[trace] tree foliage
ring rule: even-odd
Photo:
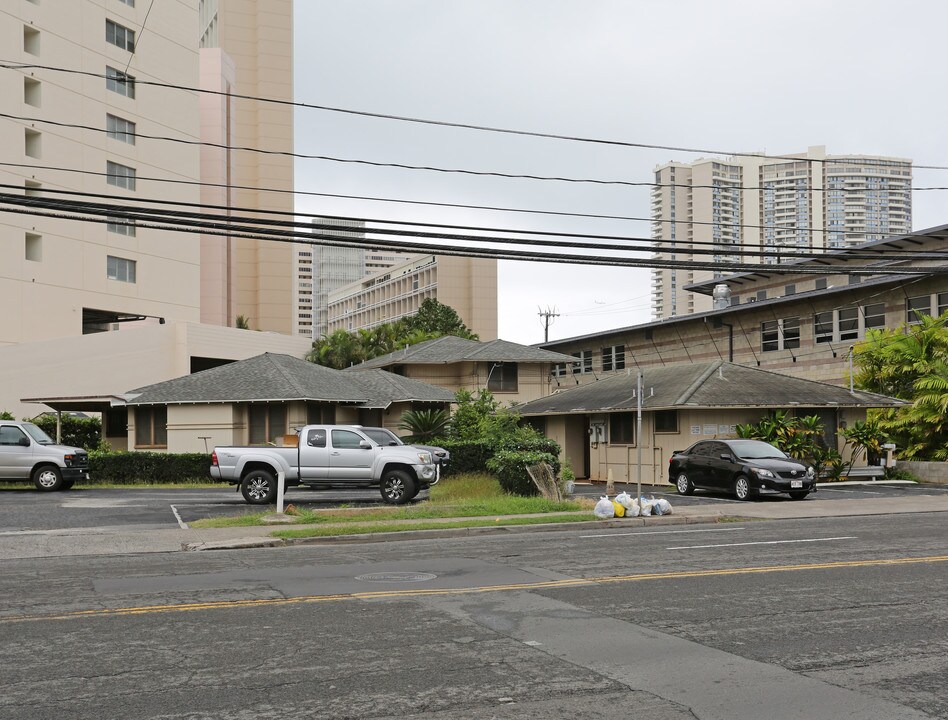
[[[865,341],[856,346],[853,358],[857,366],[853,381],[858,388],[890,395],[913,403],[909,406],[872,412],[872,417],[883,434],[896,444],[898,456],[908,460],[948,461],[948,327],[948,311],[937,318],[920,314],[918,325],[902,325],[895,329],[868,330]]]
[[[316,364],[341,369],[390,353],[405,347],[446,335],[452,335],[477,341],[478,336],[470,331],[462,321],[454,309],[432,298],[425,299],[416,314],[369,329],[363,329],[353,332],[340,329],[315,341],[307,359]]]

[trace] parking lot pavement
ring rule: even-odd
[[[22,488],[0,490],[0,534],[126,526],[132,526],[144,529],[178,528],[200,519],[260,512],[266,508],[246,503],[241,495],[227,484],[216,488],[105,488],[77,486],[68,492],[42,493],[25,484]],[[287,491],[284,502],[302,509],[329,508],[344,505],[382,505],[378,489],[347,489],[314,490],[294,488]],[[417,496],[420,501],[428,498],[427,490]]]

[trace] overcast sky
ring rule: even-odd
[[[387,114],[631,142],[777,154],[805,151],[809,145],[825,145],[830,154],[878,154],[909,158],[918,164],[948,165],[944,91],[946,87],[943,32],[948,25],[948,4],[924,0],[898,2],[801,0],[792,3],[679,1],[451,0],[295,0],[296,101]],[[296,152],[345,158],[498,172],[648,182],[656,165],[672,160],[691,162],[697,155],[502,135],[302,109],[296,115]],[[554,211],[649,217],[649,189],[456,175],[298,159],[295,188],[300,191]],[[650,271],[501,261],[499,265],[499,336],[525,344],[544,340],[538,307],[555,307],[561,314],[550,327],[550,340],[648,321],[650,314]],[[299,196],[299,212],[534,230],[649,236],[649,222],[584,219]],[[948,223],[947,192],[914,193],[914,229]],[[948,186],[947,171],[915,170],[914,186]]]

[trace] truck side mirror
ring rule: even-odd
[[[25,447],[29,447],[31,443],[28,437],[21,437],[18,441],[18,445],[21,446]]]
[[[367,450],[372,448],[372,444],[365,440],[361,440],[359,444],[360,449],[362,449]]]

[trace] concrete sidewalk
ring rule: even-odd
[[[404,532],[364,534],[283,541],[270,535],[287,525],[214,529],[193,529],[120,526],[66,530],[13,532],[0,535],[0,557],[8,559],[171,552],[277,546],[293,544],[314,544],[400,541],[441,537],[461,537],[487,534],[583,531],[588,532],[592,528],[632,528],[654,525],[709,523],[723,517],[772,520],[932,512],[948,512],[948,494],[928,495],[920,494],[908,497],[821,501],[814,500],[774,502],[725,502],[675,507],[673,515],[605,520],[595,520],[590,509],[588,522],[542,524],[521,526],[496,526],[414,530],[410,527],[420,522],[438,522],[432,519],[394,521],[405,526]]]

